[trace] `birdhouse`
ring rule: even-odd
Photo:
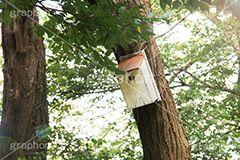
[[[144,51],[139,51],[141,52],[134,53],[135,56],[132,57],[127,59],[120,62],[118,68],[121,70],[125,71],[127,73],[124,75],[119,75],[117,78],[126,103],[128,109],[132,109],[150,104],[155,102],[161,99],[160,96],[158,89],[156,84],[150,67]]]

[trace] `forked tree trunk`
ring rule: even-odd
[[[119,56],[127,55],[145,48],[145,52],[154,75],[155,80],[159,90],[162,101],[142,107],[133,110],[134,115],[139,131],[143,147],[144,160],[184,160],[191,159],[191,149],[185,132],[176,107],[173,96],[171,92],[169,87],[168,82],[165,77],[164,71],[161,60],[161,57],[154,37],[151,37],[152,46],[151,46],[146,43],[135,43],[127,48],[119,48],[115,53],[117,60]],[[127,4],[133,3],[134,5],[145,4],[146,9],[145,12],[151,12],[151,6],[149,0],[135,0],[133,1],[127,0]]]
[[[35,37],[33,28],[37,23],[38,19],[37,18],[36,11],[32,6],[28,12],[30,17],[22,16],[20,20],[17,21],[16,17],[13,18],[9,28],[2,23],[2,44],[4,60],[4,80],[3,101],[2,116],[0,130],[0,159],[15,160],[19,157],[24,157],[28,159],[33,159],[33,154],[43,154],[40,159],[45,159],[45,156],[47,148],[47,141],[40,141],[40,137],[43,135],[48,124],[48,113],[46,91],[45,62],[45,53],[43,43],[43,39]]]

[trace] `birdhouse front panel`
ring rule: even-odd
[[[119,82],[120,87],[124,97],[124,99],[127,105],[128,109],[131,109],[147,105],[148,104],[153,103],[158,100],[160,100],[160,96],[156,85],[153,76],[151,69],[149,65],[146,57],[144,51],[143,51],[141,55],[138,55],[124,61],[120,63],[118,68],[124,71],[126,71],[126,75],[120,75],[117,77]]]

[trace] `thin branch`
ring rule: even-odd
[[[191,13],[188,13],[187,15],[182,18],[176,23],[168,30],[162,34],[157,36],[156,38],[157,38],[161,37],[165,35],[171,31],[179,24],[187,18]]]
[[[186,83],[184,84],[172,86],[171,85],[170,89],[182,87],[186,86],[189,87],[193,85],[187,84]]]
[[[175,73],[173,72],[174,75],[170,78],[169,83],[170,84],[174,81],[177,76],[178,78],[178,76],[181,72],[187,70],[190,66],[191,68],[191,65],[195,62],[190,61],[186,66],[180,69]],[[180,79],[180,81],[181,81],[181,80]]]
[[[232,126],[236,127],[240,127],[240,126],[239,126],[236,124],[228,123],[224,123],[223,126],[229,125]]]
[[[59,12],[63,12],[63,10],[61,9],[57,9],[56,6],[52,5],[49,3],[47,3],[43,0],[42,1],[38,1],[39,5],[40,3],[44,8],[48,8],[50,10],[54,10]],[[45,5],[51,6],[51,7],[46,7],[43,3],[47,4]],[[36,6],[38,6],[37,4]],[[52,6],[53,8],[51,8]]]
[[[118,88],[103,89],[105,90],[96,91],[81,93],[82,92],[78,93],[72,93],[74,92],[70,93],[72,95],[68,96],[67,96],[66,100],[67,98],[67,100],[76,96],[79,96],[92,94],[101,93],[112,92],[120,89],[120,87],[116,87]]]
[[[240,126],[236,128],[234,128],[234,129],[227,132],[224,134],[230,134],[228,133],[234,132],[238,130],[240,130]]]
[[[197,85],[203,88],[210,88],[214,90],[218,90],[227,92],[235,95],[240,96],[240,93],[235,90],[230,89],[226,87],[221,87],[208,84],[204,82],[197,77],[195,76],[191,73],[186,70],[183,70],[184,72],[188,74],[194,79],[201,83],[203,85]],[[181,81],[181,84],[179,85],[169,87],[171,88],[175,88],[187,86],[190,87],[193,85],[185,83],[180,77],[179,78],[177,74],[177,78]]]
[[[208,88],[210,88],[214,90],[218,90],[227,92],[235,95],[239,96],[239,93],[237,91],[229,89],[230,88],[225,87],[221,87],[208,84],[204,82],[189,72],[187,71],[184,72],[190,75],[190,76],[199,82],[203,84],[202,85],[201,87]]]

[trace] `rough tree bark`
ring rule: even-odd
[[[119,47],[117,51],[115,51],[115,55],[117,59],[121,56],[133,53],[140,50],[145,49],[146,54],[152,70],[154,75],[155,80],[159,90],[162,100],[162,101],[142,107],[133,110],[134,115],[138,128],[143,147],[144,160],[182,160],[191,159],[191,149],[185,132],[178,112],[175,104],[174,99],[169,87],[168,82],[165,77],[164,71],[161,60],[161,57],[154,37],[150,37],[152,44],[148,45],[146,42],[142,43],[134,43],[127,48],[123,48]],[[151,6],[149,0],[135,0],[133,1],[127,0],[126,4],[128,5],[135,4],[133,5],[145,4],[145,13],[151,12]]]
[[[33,154],[41,154],[41,159],[46,159],[45,155],[47,150],[47,141],[41,141],[39,136],[44,134],[44,128],[48,126],[48,115],[46,87],[45,66],[45,52],[43,44],[43,38],[35,38],[33,27],[38,23],[37,13],[34,7],[31,5],[27,13],[32,13],[26,16],[21,16],[20,20],[17,21],[16,17],[13,18],[11,23],[8,27],[2,23],[2,44],[4,60],[4,85],[3,96],[2,117],[0,129],[0,159],[14,160],[18,157],[24,157],[27,159],[33,159]],[[18,148],[20,144],[23,148]],[[42,134],[38,131],[43,131]]]

